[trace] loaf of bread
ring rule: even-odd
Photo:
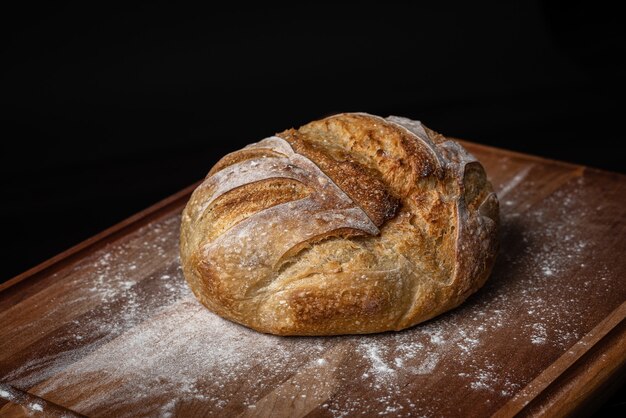
[[[410,119],[392,116],[386,118],[360,113],[349,113],[336,115],[276,134],[223,157],[193,193],[182,215],[180,253],[184,274],[195,295],[209,309],[223,317],[262,332],[283,335],[325,335],[370,333],[407,328],[455,307],[483,285],[491,271],[497,251],[498,201],[480,163],[457,143]]]

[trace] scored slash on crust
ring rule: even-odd
[[[363,210],[357,205],[313,162],[301,154],[295,153],[290,144],[282,138],[274,136],[248,146],[234,154],[251,150],[264,149],[271,151],[271,155],[247,159],[225,167],[209,176],[201,187],[213,188],[213,193],[200,210],[201,214],[215,201],[230,191],[248,184],[274,178],[282,178],[296,180],[314,191],[304,198],[273,206],[261,210],[231,227],[204,248],[205,254],[220,253],[221,257],[234,256],[246,263],[254,260],[254,267],[258,268],[260,264],[268,268],[274,268],[290,250],[320,236],[327,236],[334,231],[348,228],[372,235],[377,235],[380,231]]]
[[[498,202],[481,165],[457,143],[409,119],[358,114],[341,114],[285,131],[225,156],[212,168],[204,182],[194,192],[184,212],[181,225],[181,259],[186,278],[199,300],[217,314],[258,330],[283,335],[324,335],[373,332],[403,329],[457,306],[484,283],[490,272],[497,250]]]

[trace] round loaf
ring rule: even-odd
[[[325,335],[370,333],[407,328],[455,307],[483,285],[489,275],[497,253],[498,201],[480,163],[458,144],[412,120],[393,116],[385,118],[359,113],[336,115],[276,134],[223,157],[193,193],[182,215],[180,250],[183,272],[194,294],[207,308],[223,317],[262,332],[283,335]]]

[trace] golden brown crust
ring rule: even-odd
[[[324,335],[377,332],[407,328],[457,306],[484,283],[490,273],[497,251],[498,201],[481,165],[459,145],[411,120],[395,117],[383,118],[365,114],[341,114],[283,132],[221,159],[194,193],[183,213],[181,232],[181,260],[185,275],[198,299],[215,313],[260,331],[283,335]]]
[[[311,140],[311,135],[291,129],[276,135],[288,141],[296,152],[305,156],[311,160],[327,175],[357,204],[361,207],[376,226],[380,226],[394,215],[398,205],[398,199],[393,197],[380,177],[380,173],[368,168],[351,158],[351,154],[341,150],[336,150],[333,154],[324,146]]]

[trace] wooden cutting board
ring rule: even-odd
[[[260,334],[226,321],[207,311],[193,298],[182,277],[177,254],[180,213],[193,187],[185,190],[0,286],[0,416],[21,416],[46,412],[55,417],[73,412],[90,416],[273,416],[468,416],[555,415],[584,410],[615,378],[623,376],[626,357],[626,176],[467,143],[466,147],[482,161],[501,201],[501,251],[490,282],[458,309],[403,332],[374,335],[315,338],[284,338]]]

